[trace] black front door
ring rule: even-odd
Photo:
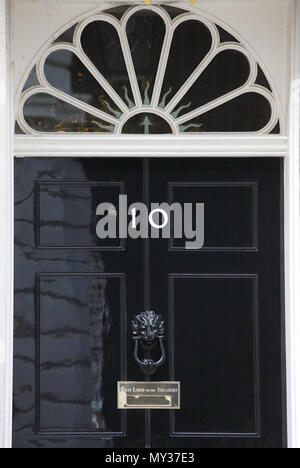
[[[14,447],[31,448],[80,448],[141,447],[148,446],[165,448],[212,447],[285,447],[284,321],[282,271],[282,161],[278,159],[84,159],[28,158],[15,161],[15,348],[14,381]],[[186,249],[186,238],[137,239],[99,238],[96,233],[99,203],[108,202],[117,207],[122,194],[128,196],[127,203],[143,202],[150,208],[151,203],[204,203],[204,245],[200,250]],[[151,379],[158,381],[181,381],[181,410],[117,410],[117,381],[142,381],[144,377],[133,358],[134,346],[130,324],[135,315],[150,309],[161,315],[165,322],[166,361]],[[113,215],[119,220],[120,214],[117,208]]]

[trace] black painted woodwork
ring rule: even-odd
[[[231,159],[141,159],[25,158],[15,160],[15,311],[13,444],[15,448],[129,448],[149,446],[161,448],[265,448],[286,447],[283,268],[282,160],[273,158]],[[200,251],[184,250],[184,239],[132,240],[101,240],[96,237],[96,206],[102,201],[116,202],[120,193],[127,193],[129,203],[140,201],[147,203],[168,201],[205,203],[205,245]],[[167,359],[154,376],[155,380],[180,380],[182,388],[181,411],[117,411],[117,380],[143,380],[143,376],[134,361],[130,322],[135,315],[149,308],[162,315],[165,322],[165,343]]]

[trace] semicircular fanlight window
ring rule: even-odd
[[[48,133],[64,133],[165,134],[252,132],[264,134],[280,133],[280,127],[276,96],[260,64],[240,41],[218,24],[175,7],[133,7],[125,6],[111,9],[85,19],[69,28],[52,43],[39,59],[24,81],[24,86],[19,102],[16,129],[17,133],[33,134]]]

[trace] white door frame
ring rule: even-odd
[[[300,83],[300,0],[286,0],[293,4],[294,10],[293,14],[294,28],[291,63],[293,63],[291,90],[290,125],[289,138],[275,136],[253,137],[249,135],[231,136],[202,136],[190,138],[180,137],[154,137],[148,139],[144,137],[101,137],[101,146],[98,137],[65,136],[58,141],[51,136],[34,138],[34,147],[29,136],[20,136],[15,138],[15,144],[13,148],[12,100],[10,86],[11,81],[9,61],[9,8],[10,0],[0,0],[0,184],[0,244],[1,248],[0,279],[0,448],[7,448],[11,447],[12,419],[13,306],[13,151],[18,157],[33,156],[74,156],[78,155],[95,156],[180,156],[225,156],[253,157],[258,156],[285,156],[285,276],[286,322],[288,439],[289,447],[300,448],[300,214],[299,191],[299,149],[300,107],[299,103]]]
[[[0,220],[0,242],[1,252],[0,275],[0,448],[11,447],[12,417],[12,379],[13,357],[13,169],[12,146],[12,100],[10,86],[9,43],[9,0],[0,0]]]
[[[293,29],[291,51],[291,58],[292,68],[291,72],[290,109],[289,149],[285,163],[285,186],[284,190],[285,202],[285,292],[286,326],[287,396],[288,447],[293,448],[300,448],[300,209],[299,196],[300,192],[299,175],[300,166],[299,162],[300,152],[300,72],[300,0],[293,0]]]

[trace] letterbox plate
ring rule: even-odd
[[[176,410],[180,409],[180,382],[118,382],[118,409],[128,410],[133,409],[157,409]]]

